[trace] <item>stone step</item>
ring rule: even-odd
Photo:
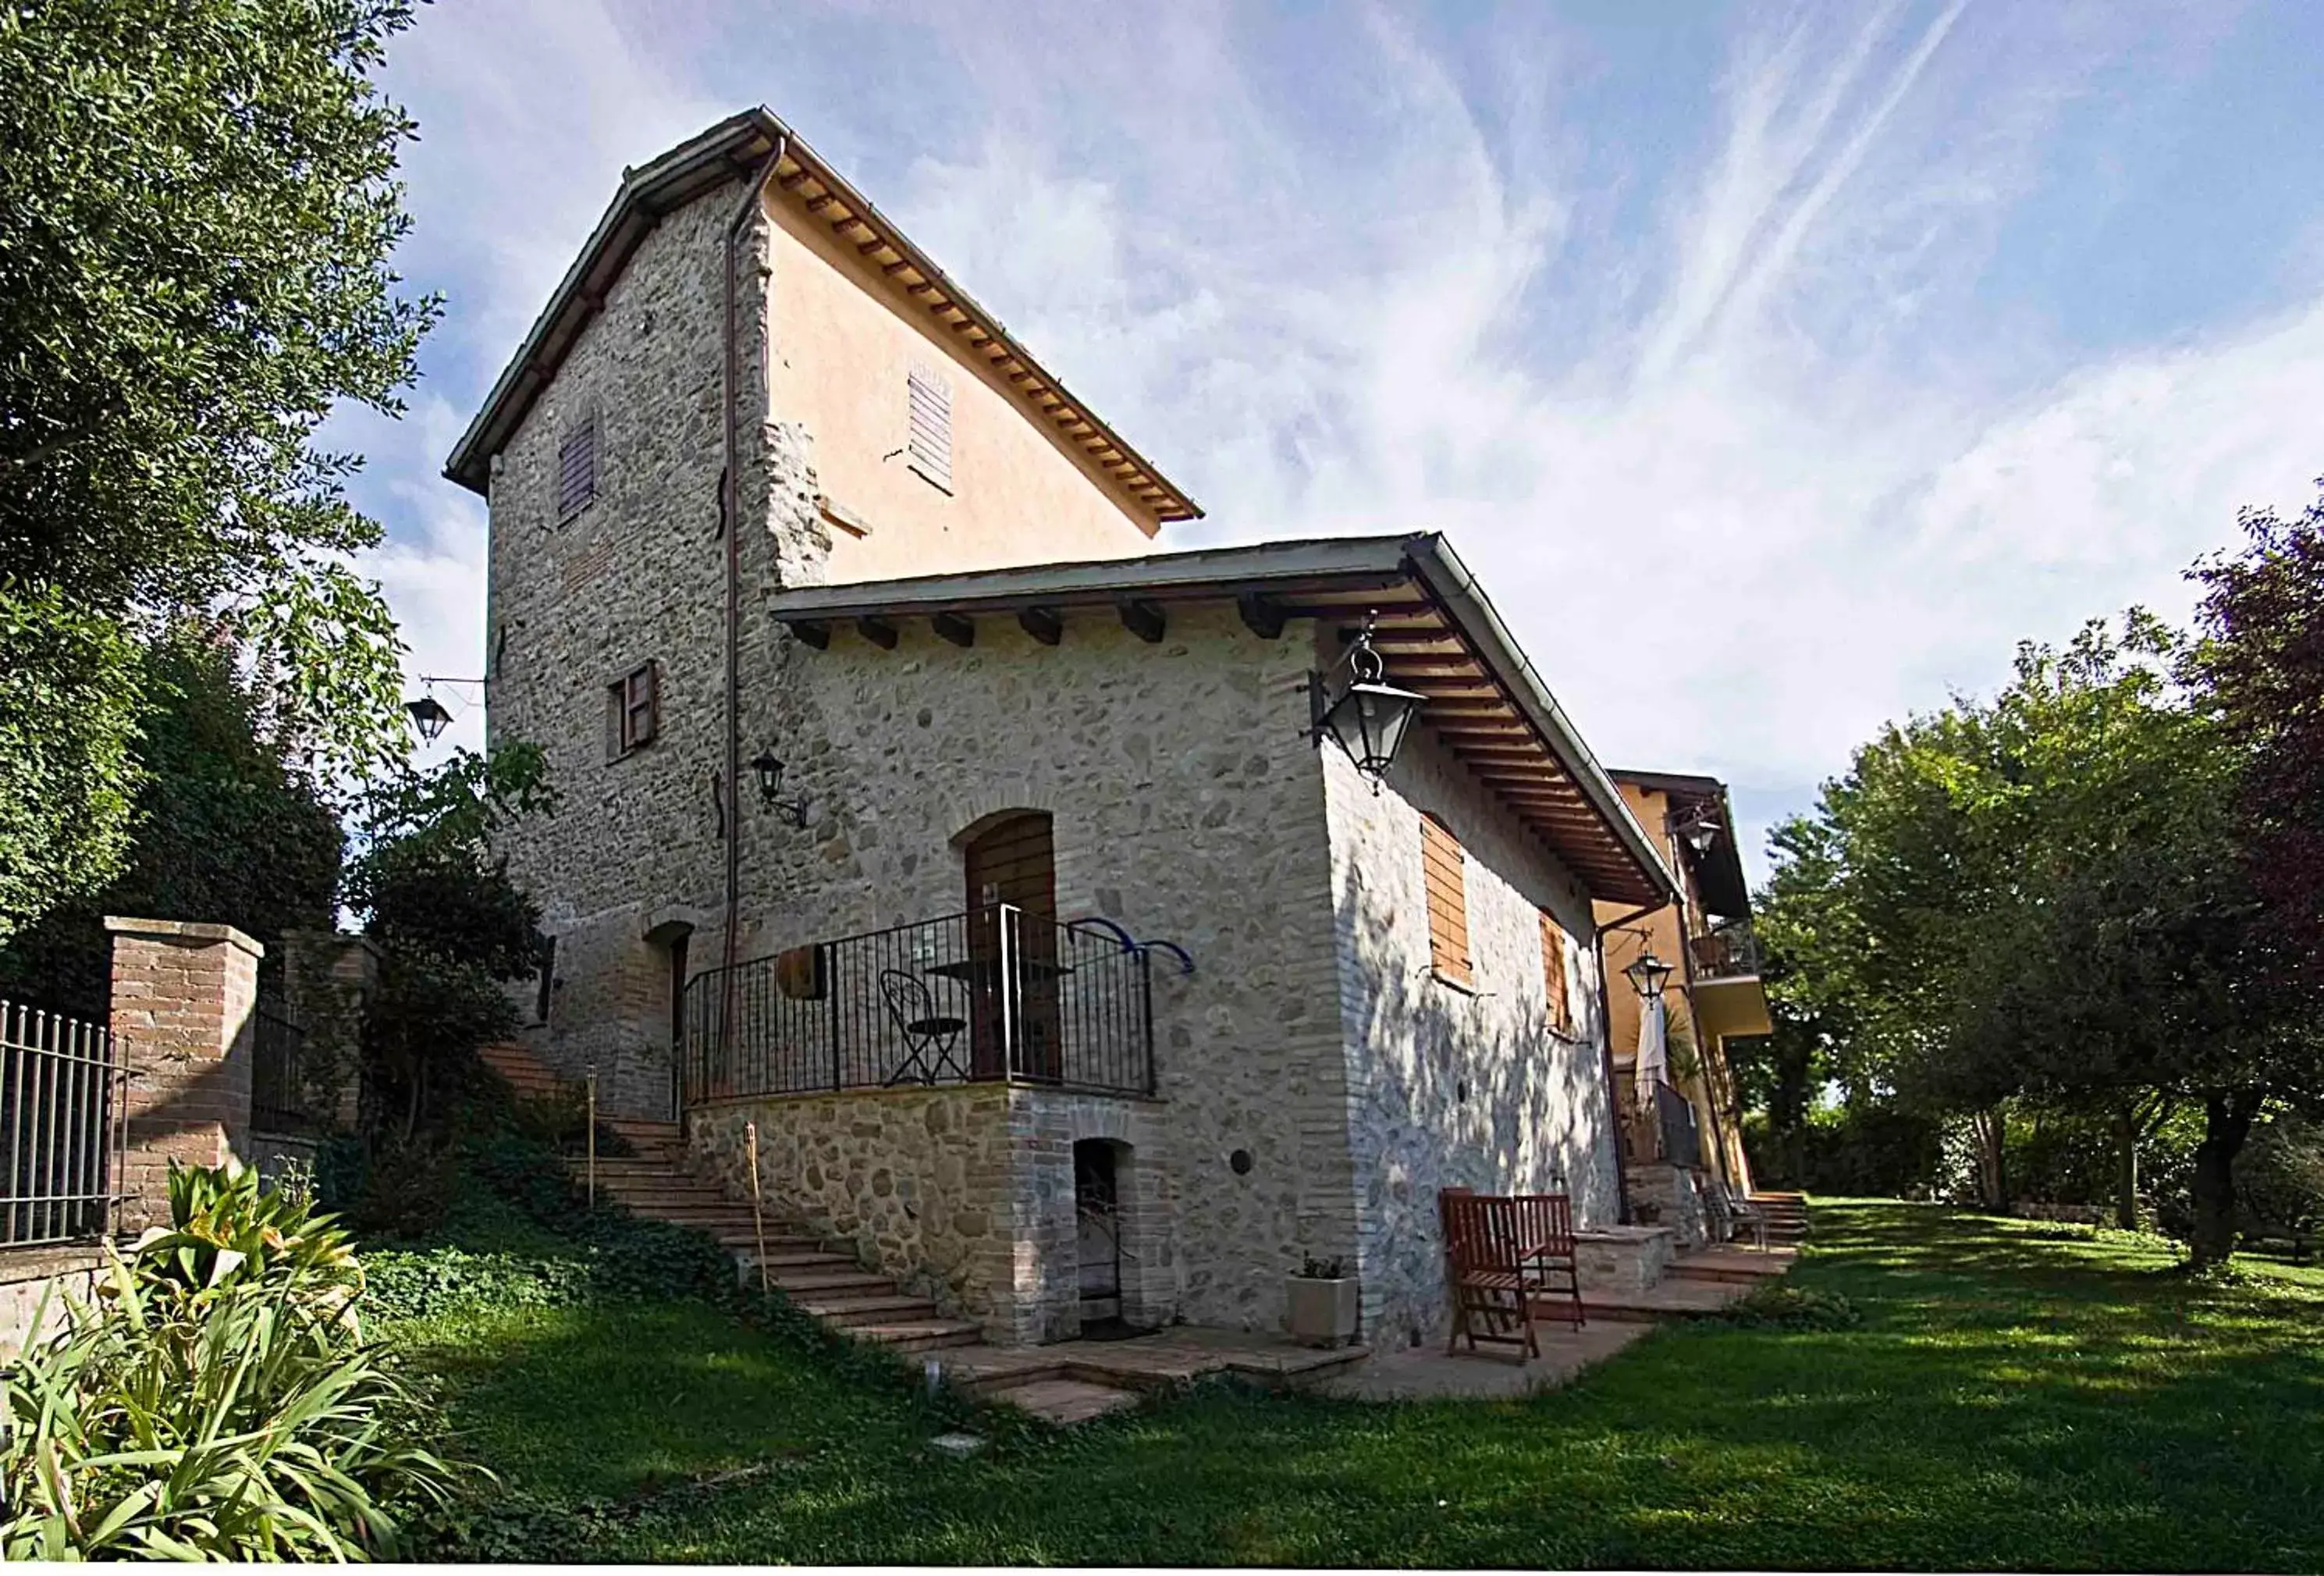
[[[900,1352],[914,1352],[978,1344],[982,1340],[979,1325],[964,1321],[936,1319],[850,1327],[845,1332],[856,1339],[871,1341]]]
[[[1748,1287],[1729,1283],[1672,1278],[1637,1292],[1590,1291],[1583,1293],[1582,1307],[1588,1320],[1620,1322],[1648,1322],[1716,1312],[1748,1293]]]
[[[765,1261],[771,1277],[785,1272],[838,1271],[859,1267],[853,1257],[824,1249],[820,1245],[805,1238],[784,1238],[770,1236]],[[747,1242],[734,1250],[739,1271],[747,1277],[756,1273],[760,1260],[753,1243]]]
[[[637,1209],[650,1211],[668,1208],[713,1208],[739,1210],[747,1219],[751,1214],[750,1205],[730,1199],[723,1191],[708,1184],[661,1179],[608,1178],[601,1173],[596,1180],[597,1191]]]
[[[892,1291],[896,1284],[890,1277],[859,1268],[848,1269],[810,1267],[770,1274],[771,1284],[795,1302],[854,1293],[868,1294]]]
[[[842,1328],[893,1323],[901,1321],[940,1320],[945,1316],[933,1301],[895,1290],[885,1293],[838,1298],[794,1299],[798,1306],[813,1316]]]
[[[1082,1380],[1045,1377],[989,1392],[986,1398],[995,1403],[1008,1404],[1057,1426],[1069,1426],[1139,1405],[1139,1396],[1135,1393]]]

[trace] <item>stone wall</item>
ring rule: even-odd
[[[1174,1249],[1162,1112],[1153,1104],[990,1084],[725,1100],[697,1108],[689,1115],[690,1143],[733,1195],[748,1197],[747,1126],[757,1125],[761,1186],[774,1213],[852,1251],[865,1265],[983,1323],[988,1340],[1017,1345],[1066,1339],[1078,1333],[1080,1321],[1074,1145],[1093,1138],[1121,1145],[1122,1317],[1134,1325],[1164,1325],[1176,1316]]]
[[[1008,1090],[1001,1085],[933,1089],[906,1089],[718,1102],[689,1113],[690,1142],[735,1197],[748,1197],[745,1126],[757,1125],[761,1187],[771,1211],[828,1239],[848,1244],[864,1264],[990,1323],[1013,1273]]]
[[[17,1357],[37,1315],[42,1338],[60,1332],[93,1299],[103,1260],[99,1247],[85,1244],[0,1250],[0,1364]]]
[[[1038,809],[1053,815],[1059,915],[1111,918],[1139,938],[1176,941],[1196,960],[1191,978],[1157,959],[1153,987],[1159,1114],[1132,1165],[1155,1164],[1170,1179],[1176,1310],[1189,1321],[1262,1330],[1280,1325],[1283,1276],[1307,1253],[1352,1254],[1355,1222],[1342,1122],[1345,1102],[1318,751],[1303,738],[1309,649],[1298,635],[1262,641],[1226,606],[1173,607],[1165,640],[1145,644],[1109,613],[1069,613],[1060,645],[1042,646],[1009,620],[983,619],[966,651],[908,624],[892,652],[842,630],[822,653],[776,636],[785,715],[771,736],[812,808],[807,830],[755,811],[744,824],[749,955],[958,912],[967,905],[960,835],[996,811]]]
[[[1619,1212],[1611,1108],[1603,1076],[1602,1018],[1589,902],[1581,883],[1426,731],[1416,728],[1377,794],[1338,749],[1323,750],[1339,956],[1339,1006],[1345,1025],[1356,1194],[1363,1222],[1358,1249],[1366,1330],[1374,1340],[1424,1339],[1441,1331],[1448,1314],[1436,1199],[1441,1187],[1467,1186],[1484,1192],[1569,1191],[1579,1226],[1610,1224]],[[1433,974],[1421,853],[1423,812],[1438,814],[1462,844],[1472,977],[1465,987]],[[1566,931],[1571,1036],[1551,1029],[1538,914],[1545,908]]]

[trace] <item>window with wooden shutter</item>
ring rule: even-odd
[[[908,375],[908,458],[912,469],[949,494],[953,488],[950,391],[947,382],[931,368],[914,364]]]
[[[1567,981],[1565,932],[1546,911],[1539,913],[1541,941],[1549,1027],[1562,1034],[1571,1034],[1572,1025]]]
[[[1464,858],[1462,848],[1440,820],[1428,815],[1421,822],[1423,866],[1433,971],[1462,986],[1471,982],[1471,969],[1466,918]]]
[[[594,413],[571,427],[560,442],[558,451],[558,517],[560,524],[570,521],[595,499],[598,488],[598,424]]]
[[[614,755],[622,755],[652,741],[659,732],[659,706],[658,662],[647,662],[608,687],[609,739]]]

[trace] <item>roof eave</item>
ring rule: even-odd
[[[731,116],[641,169],[626,171],[615,196],[447,460],[445,477],[485,496],[489,492],[490,463],[531,404],[529,396],[549,380],[565,352],[628,263],[636,245],[669,209],[701,193],[688,183],[706,171],[717,171],[720,181],[746,178],[778,145],[817,183],[836,193],[850,211],[867,215],[887,244],[945,295],[1111,447],[1167,495],[1160,506],[1139,500],[1139,507],[1164,524],[1203,517],[1204,510],[1042,366],[1009,331],[770,110],[761,106]]]

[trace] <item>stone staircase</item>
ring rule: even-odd
[[[906,1292],[890,1277],[864,1269],[852,1255],[831,1251],[819,1240],[770,1219],[766,1222],[765,1261],[769,1282],[803,1311],[853,1338],[908,1353],[975,1344],[982,1339],[978,1324],[948,1316],[931,1300]],[[741,1276],[755,1280],[761,1268],[752,1209],[693,1171],[678,1122],[601,1117],[599,1126],[618,1135],[632,1153],[617,1158],[600,1153],[595,1167],[597,1192],[636,1215],[704,1232],[733,1256]],[[553,1097],[570,1087],[522,1045],[497,1044],[483,1048],[481,1058],[524,1099]],[[585,1159],[569,1160],[576,1182],[585,1182]]]
[[[1809,1234],[1809,1222],[1804,1195],[1795,1192],[1753,1192],[1750,1201],[1766,1219],[1768,1240],[1772,1243],[1795,1245],[1803,1241]]]

